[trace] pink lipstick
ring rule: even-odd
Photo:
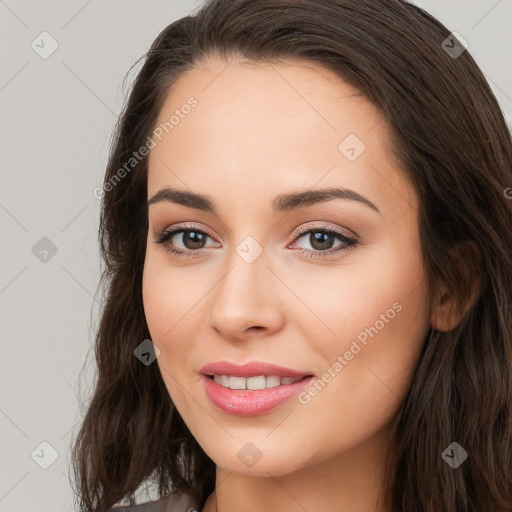
[[[302,371],[262,362],[253,362],[239,365],[226,361],[208,364],[200,369],[206,394],[215,405],[223,411],[234,415],[249,416],[267,413],[293,398],[315,378],[311,371]]]

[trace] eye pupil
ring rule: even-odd
[[[199,233],[194,231],[184,231],[183,236],[183,240],[184,244],[187,248],[191,250],[203,247],[204,242],[206,238],[203,233]],[[187,245],[191,244],[191,246]]]
[[[332,247],[334,240],[332,235],[324,232],[312,232],[310,236],[310,242],[313,248],[321,250],[324,249],[328,249]],[[320,245],[317,247],[316,245]]]

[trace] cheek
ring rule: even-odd
[[[157,251],[147,251],[142,282],[142,292],[145,316],[152,341],[161,350],[157,361],[166,386],[174,401],[179,403],[184,383],[197,376],[196,369],[192,367],[190,355],[195,350],[196,338],[200,339],[199,331],[203,328],[205,314],[204,310],[205,298],[212,285],[207,276],[199,277],[198,272],[191,271],[191,267],[170,267],[166,254],[161,254]]]
[[[320,448],[316,457],[322,458],[334,450],[342,451],[376,434],[395,417],[409,389],[428,326],[428,312],[426,308],[426,289],[418,269],[410,271],[406,279],[398,279],[400,268],[403,273],[408,267],[402,266],[393,270],[389,267],[390,274],[383,273],[379,275],[380,282],[363,281],[356,293],[346,294],[339,291],[335,298],[337,306],[326,320],[334,329],[336,336],[330,336],[330,341],[313,339],[317,352],[322,351],[327,362],[316,384],[312,386],[299,398],[304,408],[304,420],[308,425],[308,437],[319,439],[333,439]],[[337,425],[344,433],[332,438],[332,425]],[[306,418],[316,418],[312,422]]]
[[[168,283],[164,273],[160,272],[158,266],[152,262],[152,258],[147,256],[144,268],[142,286],[143,302],[146,319],[153,341],[162,340],[165,333],[171,326],[168,312],[173,310],[172,296],[170,292],[166,294],[165,289],[169,290]]]
[[[185,344],[180,344],[177,340],[182,339],[179,334],[184,324],[178,320],[186,316],[186,307],[182,298],[180,282],[178,273],[166,271],[166,266],[157,255],[147,253],[145,262],[142,285],[143,302],[146,320],[152,341],[159,348],[160,353],[156,361],[168,392],[178,409],[181,401],[180,384],[184,382],[186,376],[182,373],[186,359]]]
[[[176,338],[176,333],[181,331],[193,320],[194,312],[200,299],[207,291],[207,282],[203,286],[200,279],[191,279],[190,269],[171,267],[165,254],[161,254],[154,250],[150,250],[146,255],[142,284],[143,303],[147,324],[154,341],[164,345],[163,349]]]
[[[186,316],[185,304],[181,297],[180,288],[179,275],[168,270],[159,257],[148,252],[145,263],[142,286],[143,301],[146,320],[152,341],[159,348],[160,353],[156,361],[167,389],[174,401],[177,392],[176,387],[185,377],[179,372],[183,367],[183,360],[186,356],[183,345],[177,342],[181,338],[179,334],[184,324],[178,320]]]
[[[310,293],[308,301],[311,310],[317,311],[322,323],[329,328],[324,337],[307,337],[317,350],[322,352],[330,366],[342,356],[345,362],[342,373],[361,388],[365,386],[369,393],[372,385],[386,387],[378,380],[391,381],[401,388],[405,386],[419,355],[430,322],[426,276],[419,250],[419,241],[414,237],[402,239],[398,236],[388,238],[391,242],[377,246],[367,247],[347,260],[347,268],[340,269],[340,279],[327,279],[326,274],[314,273],[301,282],[306,291],[313,284],[323,293]]]
[[[315,313],[315,332],[324,332],[323,336],[311,336],[311,321],[306,325],[303,320],[304,338],[309,340],[319,349],[330,356],[331,362],[339,354],[349,350],[352,341],[357,340],[362,347],[368,347],[373,339],[375,348],[372,353],[378,354],[381,346],[408,352],[415,344],[415,340],[421,339],[429,325],[428,299],[424,267],[416,245],[405,239],[389,236],[384,242],[367,247],[348,256],[339,269],[312,268],[297,281],[297,275],[286,275],[289,282],[294,282],[298,295],[303,298],[310,311]]]
[[[380,251],[373,265],[363,265],[364,271],[353,270],[343,287],[332,288],[322,310],[327,315],[323,318],[336,334],[329,337],[330,342],[315,341],[318,350],[322,350],[328,361],[325,371],[320,377],[325,386],[320,385],[318,392],[310,390],[318,399],[318,408],[328,411],[331,406],[333,415],[354,411],[351,417],[361,425],[382,424],[393,416],[408,391],[429,325],[427,284],[419,258],[403,256],[413,252],[390,251]],[[317,400],[311,396],[311,402]]]

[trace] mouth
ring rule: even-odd
[[[307,386],[311,384],[315,377],[311,374],[296,377],[273,375],[258,375],[247,377],[222,374],[202,374],[202,378],[205,392],[212,404],[225,413],[236,416],[254,416],[266,414],[291,401],[301,393]]]
[[[311,374],[295,377],[274,375],[261,375],[246,377],[242,376],[219,374],[202,374],[224,387],[233,390],[255,391],[273,388],[280,386],[288,386],[300,381],[313,377],[313,375]]]
[[[253,361],[242,364],[224,360],[207,364],[199,370],[204,386],[205,393],[213,404],[219,409],[226,413],[239,416],[251,416],[265,414],[288,402],[298,395],[315,377],[313,373],[260,361]]]

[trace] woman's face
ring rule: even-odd
[[[149,225],[143,281],[144,308],[152,340],[160,351],[157,363],[174,404],[200,445],[218,466],[233,472],[256,475],[281,475],[335,458],[383,447],[390,426],[408,390],[430,322],[426,276],[420,247],[417,196],[399,169],[386,140],[386,124],[369,101],[329,71],[313,63],[252,64],[211,59],[207,65],[184,74],[172,88],[161,111],[149,158],[148,200],[167,188],[183,194],[160,194],[149,206]],[[291,373],[282,369],[254,368],[247,381],[229,367],[204,369],[205,365],[226,361],[238,365],[256,361],[284,367],[306,378],[293,385],[275,379]],[[270,385],[269,390],[230,390],[247,386]],[[164,245],[154,242],[163,232],[179,231],[164,238]],[[184,194],[201,195],[210,201],[192,200]],[[202,373],[232,375],[212,380]],[[345,193],[326,194],[327,189],[345,189]],[[170,253],[168,249],[182,250],[185,254]]]

